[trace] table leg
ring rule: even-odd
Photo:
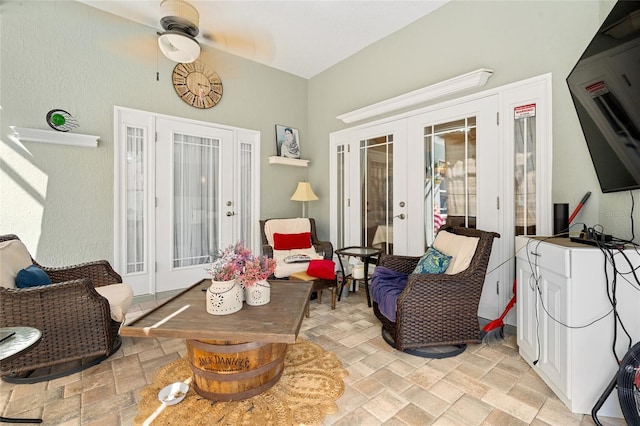
[[[340,269],[342,277],[340,288],[338,290],[338,301],[342,300],[341,299],[342,292],[345,284],[347,280],[347,276],[346,276],[342,262],[340,255],[338,255],[338,260],[340,265]]]
[[[369,258],[368,257],[364,257],[364,281],[367,299],[368,307],[372,306],[370,297],[368,281],[368,270],[369,270],[368,266],[369,262]]]

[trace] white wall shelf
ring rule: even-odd
[[[26,128],[21,128],[14,126],[10,126],[13,132],[14,137],[21,141],[61,144],[68,145],[86,147],[97,147],[99,136],[47,130]]]
[[[269,164],[277,164],[293,166],[304,167],[308,167],[309,160],[297,159],[290,158],[277,156],[270,156],[269,159]]]

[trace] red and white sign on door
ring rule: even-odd
[[[531,103],[533,104],[529,104],[520,106],[514,108],[514,119],[519,119],[529,117],[534,117],[536,114],[536,103]]]

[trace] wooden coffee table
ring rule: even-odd
[[[205,291],[211,280],[201,280],[120,330],[122,336],[182,338],[186,339],[189,360],[193,374],[193,385],[197,393],[209,399],[225,401],[245,399],[265,391],[276,383],[282,373],[287,343],[295,343],[312,288],[312,282],[271,280],[271,299],[268,304],[257,306],[244,305],[240,311],[227,315],[212,315],[206,312]]]

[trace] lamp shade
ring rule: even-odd
[[[168,31],[161,34],[158,39],[158,43],[161,51],[170,60],[181,63],[189,63],[198,59],[201,50],[198,42],[192,37],[184,33],[177,31]]]
[[[309,182],[299,182],[296,190],[292,196],[291,196],[290,200],[297,201],[311,201],[318,200],[317,196],[314,192]]]

